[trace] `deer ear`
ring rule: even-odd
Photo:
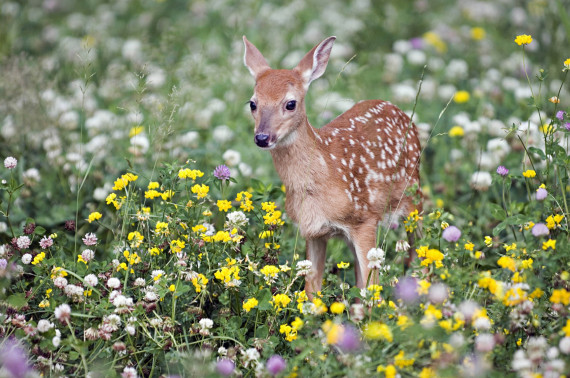
[[[304,81],[305,89],[309,86],[312,81],[318,78],[325,72],[333,45],[336,38],[335,36],[331,36],[317,45],[310,51],[306,54],[294,70],[300,73]]]
[[[244,59],[244,63],[253,77],[257,78],[263,72],[270,68],[266,60],[257,48],[243,36],[244,45],[245,45]]]

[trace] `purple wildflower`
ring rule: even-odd
[[[418,299],[419,295],[417,291],[418,286],[416,278],[407,276],[400,279],[399,280],[395,287],[395,296],[402,301],[407,304],[412,304]]]
[[[344,325],[342,333],[337,343],[337,345],[344,353],[357,351],[360,347],[360,339],[359,332],[352,326],[348,325]]]
[[[414,49],[423,49],[424,45],[424,43],[423,39],[419,37],[417,37],[410,39],[410,41],[409,41]]]
[[[570,122],[567,122],[565,125],[566,130],[569,130],[570,132]]]
[[[83,239],[82,239],[84,244],[88,246],[96,245],[98,240],[96,235],[93,233],[87,233]]]
[[[30,235],[34,232],[36,227],[35,223],[29,223],[25,225],[23,229],[24,234],[29,235]]]
[[[30,370],[30,366],[28,364],[26,352],[19,343],[12,338],[9,338],[2,346],[0,350],[0,364],[4,369],[8,371],[9,375],[16,378],[25,377]]]
[[[451,242],[456,242],[461,236],[461,232],[457,227],[453,226],[449,226],[443,231],[442,236],[446,241]]]
[[[7,266],[7,260],[3,258],[1,259],[0,260],[0,270],[5,270]]]
[[[496,171],[499,175],[503,176],[503,177],[507,175],[509,171],[507,168],[501,165],[501,166],[498,167]]]
[[[535,236],[536,237],[549,235],[549,230],[547,226],[543,223],[538,223],[534,225],[531,231],[534,237]]]
[[[538,201],[542,201],[543,200],[547,197],[548,193],[546,189],[542,188],[538,188],[536,192],[536,198]]]
[[[5,168],[10,169],[14,169],[17,165],[17,159],[16,159],[13,157],[8,157],[4,160],[4,164]]]
[[[266,367],[269,373],[274,376],[278,374],[283,371],[286,367],[286,361],[279,355],[273,355],[273,356],[269,358],[267,362]]]
[[[224,376],[228,376],[232,374],[235,368],[235,366],[234,362],[228,359],[222,359],[218,361],[216,365],[216,369],[218,373]]]
[[[230,178],[231,177],[231,173],[229,169],[226,165],[218,165],[214,170],[213,175],[220,180],[226,180]]]
[[[557,112],[556,117],[558,119],[561,121],[562,121],[566,113],[567,112],[565,112],[561,110]]]

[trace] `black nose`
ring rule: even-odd
[[[254,138],[255,143],[260,147],[267,147],[269,143],[269,137],[271,137],[267,134],[256,134]]]

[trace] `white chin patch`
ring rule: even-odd
[[[286,135],[281,139],[279,139],[277,143],[280,147],[285,147],[293,143],[296,140],[298,132],[295,130]]]

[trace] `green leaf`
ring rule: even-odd
[[[25,296],[25,293],[19,293],[11,295],[6,299],[6,301],[11,307],[19,308],[23,307],[28,304]]]
[[[490,204],[489,204],[491,215],[494,219],[501,221],[505,219],[506,217],[506,213],[503,208],[500,205],[492,203]]]
[[[528,150],[529,152],[534,153],[538,155],[544,160],[546,159],[546,155],[545,154],[541,149],[534,147],[529,147]]]
[[[267,325],[264,324],[262,325],[256,329],[255,334],[256,338],[265,339],[267,338],[269,334],[269,330]]]
[[[44,227],[38,226],[37,226],[34,231],[35,236],[36,235],[40,235],[40,236],[45,234],[46,233],[46,229]]]
[[[271,303],[269,303],[273,298],[271,293],[269,289],[265,288],[266,289],[261,290],[256,297],[259,303],[257,308],[261,311],[267,311],[272,309],[273,307]]]

